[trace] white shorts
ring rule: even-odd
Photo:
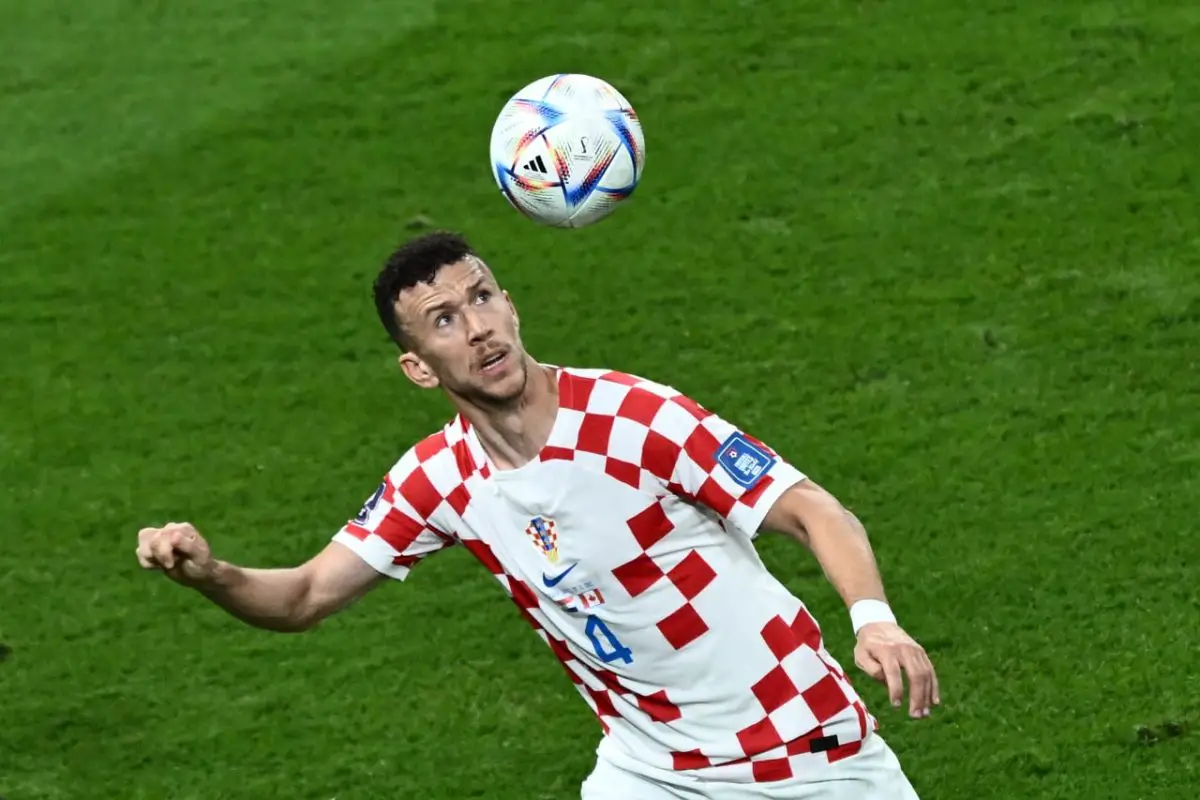
[[[642,767],[631,760],[625,759],[601,746],[594,770],[582,784],[581,800],[749,800],[753,798],[773,800],[918,800],[918,796],[903,771],[895,754],[880,735],[871,733],[857,754],[822,766],[809,775],[765,783],[738,783],[703,780],[690,774]]]

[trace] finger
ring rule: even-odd
[[[921,666],[926,675],[926,697],[924,707],[925,717],[930,713],[931,707],[940,703],[938,684],[936,673],[931,660],[929,658],[927,653],[922,649],[919,654]]]
[[[198,539],[194,530],[190,530],[185,528],[178,528],[173,530],[170,538],[173,549],[181,553],[189,556],[194,554],[198,548]]]
[[[924,717],[927,713],[931,689],[929,674],[922,652],[916,648],[909,647],[905,649],[903,658],[904,669],[908,676],[909,690],[909,712],[911,717],[916,718]]]
[[[857,664],[868,676],[877,681],[884,681],[884,672],[882,664],[872,655],[866,652],[862,652],[855,657]]]
[[[157,566],[150,555],[148,551],[144,551],[143,548],[139,547],[135,551],[138,562],[140,566],[146,569],[152,569]]]
[[[935,668],[934,668],[930,660],[930,669],[932,680],[933,704],[937,706],[941,704],[940,686]]]
[[[170,535],[160,535],[155,537],[151,544],[151,552],[154,559],[161,567],[168,570],[173,568],[175,564],[175,555]]]
[[[880,660],[885,677],[890,699],[894,707],[900,707],[903,697],[903,681],[901,673],[901,665],[899,659],[894,651],[888,650]]]
[[[928,673],[929,691],[928,700],[926,705],[927,711],[934,705],[939,703],[938,685],[936,673],[932,662],[927,653],[922,650],[922,658],[924,663],[924,667]]]

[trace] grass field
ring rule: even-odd
[[[503,0],[220,0],[197,6],[130,0],[0,4],[0,643],[0,794],[9,799],[570,799],[590,767],[600,729],[550,654],[466,552],[447,552],[304,637],[255,632],[134,562],[137,528],[186,518],[207,534],[221,557],[258,566],[295,564],[323,546],[403,449],[446,419],[447,406],[404,382],[370,304],[370,280],[391,246],[429,223],[465,231],[496,268],[522,312],[526,342],[542,361],[622,369],[671,383],[780,448],[864,518],[902,623],[927,646],[940,672],[944,705],[924,722],[886,706],[883,688],[857,680],[923,798],[1179,798],[1200,783],[1200,204],[1200,12],[1194,3],[779,0],[578,3],[568,8]],[[645,179],[631,204],[597,227],[569,232],[538,228],[504,205],[487,172],[486,135],[502,100],[530,79],[565,70],[611,79],[641,112],[649,147]],[[811,558],[794,543],[763,541],[764,559],[815,611],[836,657],[851,663],[847,616]]]

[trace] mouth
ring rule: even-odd
[[[502,350],[490,355],[481,361],[479,367],[480,371],[486,374],[496,372],[506,363],[508,355],[508,350]]]

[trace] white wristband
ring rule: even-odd
[[[874,599],[861,599],[853,603],[849,610],[853,631],[856,637],[861,628],[869,623],[884,622],[896,623],[896,618],[887,603]]]

